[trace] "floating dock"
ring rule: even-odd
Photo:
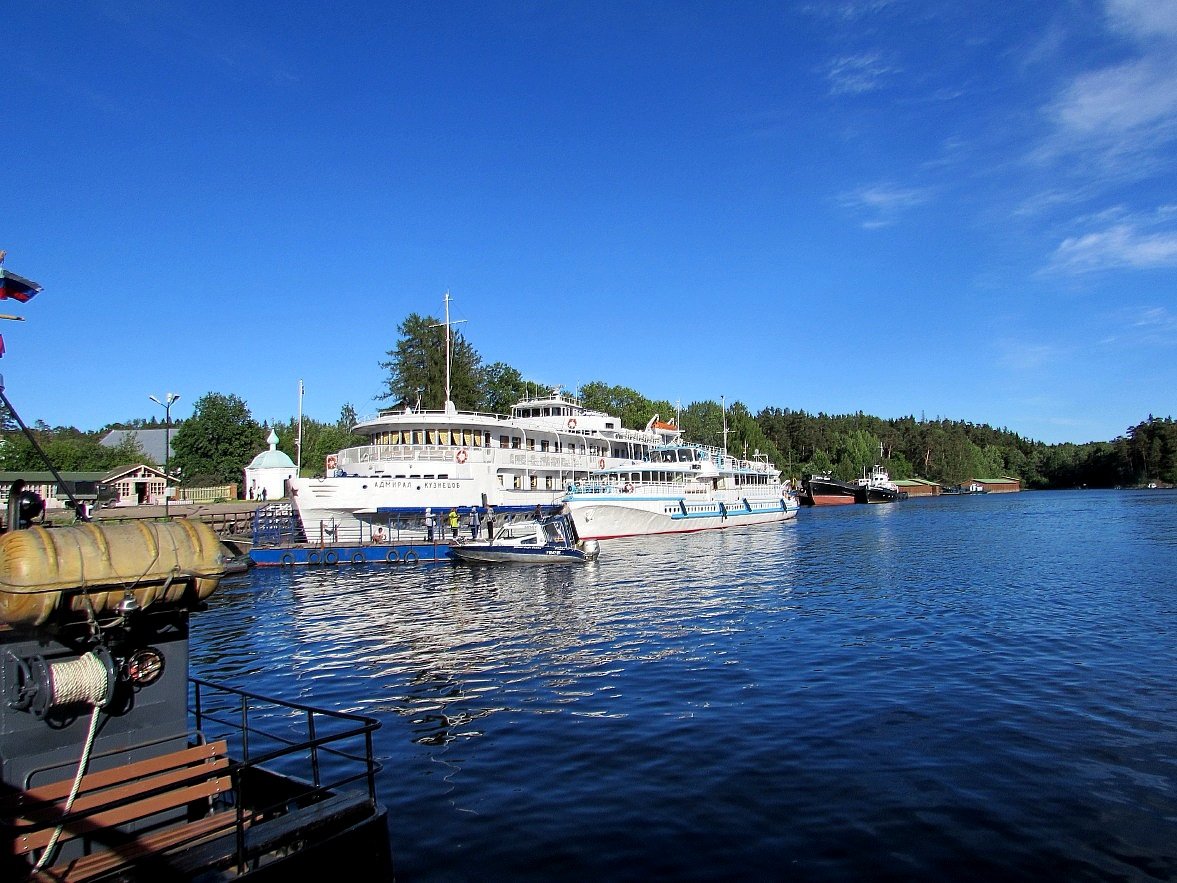
[[[251,548],[248,553],[251,563],[256,566],[328,566],[374,564],[398,564],[411,565],[441,563],[452,563],[449,544],[434,544],[395,543],[391,544],[334,544],[330,545],[306,544]]]

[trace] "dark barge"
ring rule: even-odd
[[[0,538],[0,830],[8,847],[0,857],[0,880],[19,881],[283,880],[346,870],[360,880],[393,879],[386,810],[377,799],[372,735],[380,723],[369,717],[319,709],[189,677],[189,618],[203,608],[226,570],[225,548],[210,527],[195,521],[181,521],[16,529]]]

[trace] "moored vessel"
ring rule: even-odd
[[[553,506],[571,483],[584,480],[594,470],[646,457],[651,449],[680,437],[676,426],[651,420],[643,429],[626,428],[619,417],[588,407],[576,397],[556,389],[518,401],[508,416],[458,409],[450,399],[448,369],[446,401],[442,411],[403,407],[383,411],[354,425],[353,432],[367,437],[364,444],[340,450],[327,458],[323,477],[292,479],[289,488],[307,539],[323,536],[368,543],[375,531],[423,527],[425,510],[467,512],[476,507],[484,517],[489,506],[501,522],[528,515],[536,505]],[[447,335],[449,326],[447,294],[446,307]]]
[[[563,499],[581,538],[602,539],[645,535],[683,533],[785,521],[795,517],[799,504],[788,484],[781,481],[780,472],[762,454],[751,460],[733,457],[720,449],[703,445],[678,442],[653,448],[646,458],[596,470],[586,480],[574,483]]]
[[[210,525],[189,519],[41,526],[30,523],[44,511],[44,501],[16,481],[8,501],[6,531],[0,538],[0,841],[0,880],[63,881],[249,880],[258,883],[331,873],[343,864],[360,879],[392,879],[386,809],[376,800],[372,733],[380,724],[372,718],[287,702],[189,677],[190,618],[204,607],[234,563]],[[0,400],[38,453],[44,453],[11,404],[0,381]],[[60,477],[75,511],[84,512]]]
[[[803,502],[815,506],[827,506],[851,504],[861,501],[865,502],[865,492],[857,483],[845,482],[835,479],[828,473],[812,475],[803,481]]]
[[[448,553],[461,561],[483,563],[550,564],[585,562],[595,560],[599,554],[599,544],[594,540],[580,540],[571,519],[565,513],[524,521],[516,521],[505,525],[486,541],[464,541],[453,544]]]
[[[898,487],[890,478],[886,470],[881,465],[875,464],[869,476],[864,476],[857,481],[861,491],[858,502],[873,503],[885,503],[906,499],[907,494]]]

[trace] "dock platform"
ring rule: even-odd
[[[442,563],[453,563],[453,558],[449,555],[450,545],[442,543],[393,543],[389,544],[301,544],[251,548],[248,553],[251,563],[255,566],[269,567],[362,565],[367,564],[397,564],[412,565]]]

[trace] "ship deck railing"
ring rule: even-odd
[[[376,801],[376,777],[382,768],[373,751],[373,733],[382,726],[376,718],[349,712],[337,711],[264,695],[190,676],[189,709],[196,730],[204,741],[225,740],[238,772],[260,767],[269,769],[305,786],[308,795],[340,791],[359,783],[370,800]],[[250,803],[246,793],[243,802]]]
[[[12,865],[21,854],[31,858],[69,842],[68,854],[27,868],[27,879],[38,881],[84,881],[131,873],[136,880],[172,875],[182,880],[234,868],[239,875],[271,856],[294,854],[315,840],[365,824],[384,828],[384,810],[376,799],[376,778],[382,767],[375,757],[372,734],[381,724],[373,717],[315,707],[189,678],[189,713],[193,727],[186,747],[152,754],[145,744],[136,759],[96,770],[80,778],[47,783],[5,797],[4,812],[13,835]]]
[[[626,480],[623,475],[612,481],[593,480],[573,483],[566,489],[569,494],[581,495],[602,494],[630,494],[646,496],[675,496],[702,495],[713,492],[740,497],[753,497],[776,496],[788,490],[780,485],[752,484],[721,488],[712,492],[708,485],[694,480],[669,482],[639,481]]]

